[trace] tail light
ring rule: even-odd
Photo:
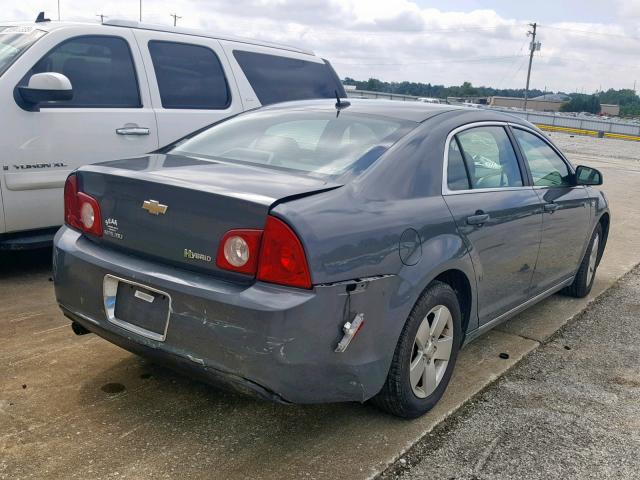
[[[306,257],[301,243],[297,236],[286,223],[272,216],[268,216],[263,236],[257,278],[262,281],[303,288],[311,288],[311,282]]]
[[[223,269],[248,274],[255,275],[257,270],[262,230],[231,230],[226,233],[221,240],[216,259],[217,266]]]
[[[242,273],[254,275],[261,281],[307,289],[311,288],[311,281],[304,249],[298,237],[287,224],[273,216],[268,216],[264,230],[232,230],[226,233],[221,240],[216,259],[217,266],[222,269]]]
[[[78,191],[78,181],[77,176],[72,174],[67,178],[64,189],[64,200],[65,222],[68,226],[96,236],[102,236],[103,233],[101,213],[99,205],[96,199],[85,193]]]

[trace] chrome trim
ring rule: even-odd
[[[511,122],[501,121],[481,121],[467,124],[457,127],[448,134],[445,143],[442,178],[442,196],[453,195],[502,191],[524,190],[532,186],[525,185],[518,187],[498,187],[458,190],[450,190],[448,187],[448,181],[447,177],[448,171],[449,149],[452,138],[458,133],[473,128],[485,126],[494,126],[507,127],[511,125]]]
[[[538,131],[522,124],[504,121],[481,121],[467,124],[457,127],[449,133],[445,142],[442,181],[442,195],[457,195],[464,194],[516,190],[520,190],[528,188],[541,189],[556,188],[549,186],[542,186],[524,185],[521,187],[499,187],[480,189],[449,190],[448,185],[447,172],[448,174],[449,148],[451,140],[457,133],[465,130],[481,126],[498,126],[516,128],[526,131],[536,136],[546,143],[565,163],[568,166],[570,173],[575,174],[575,168],[559,149]]]
[[[150,134],[150,129],[145,127],[123,127],[116,129],[116,133],[119,135],[144,136]]]
[[[553,287],[531,298],[519,305],[482,325],[475,330],[467,335],[465,339],[465,344],[492,329],[498,325],[540,301],[552,295],[573,282],[575,276],[572,276]]]
[[[103,298],[106,317],[108,321],[124,329],[150,339],[161,342],[166,339],[172,308],[172,298],[167,292],[133,281],[129,280],[109,274],[106,274],[103,280]],[[119,281],[125,283],[166,296],[169,301],[167,315],[164,332],[161,334],[147,330],[115,317],[115,305],[118,285]]]

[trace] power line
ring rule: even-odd
[[[382,63],[347,63],[334,61],[333,64],[347,66],[401,66],[422,65],[426,65],[444,63],[474,63],[494,60],[496,61],[507,60],[515,58],[526,58],[526,56],[518,55],[508,55],[506,56],[492,56],[460,58],[460,59],[443,58],[435,59],[428,61],[404,62]]]
[[[542,25],[538,24],[538,27],[557,30],[566,31],[582,34],[590,36],[593,35],[597,35],[614,37],[630,39],[640,41],[640,37],[633,36],[624,34],[619,34],[606,32],[602,32],[595,30],[587,30],[577,29],[565,27],[552,26],[548,25]]]
[[[436,28],[432,29],[426,28],[422,31],[408,32],[402,31],[402,32],[390,30],[374,31],[355,29],[352,31],[360,36],[372,36],[379,37],[385,35],[396,35],[400,34],[404,37],[409,37],[422,36],[441,33],[463,33],[471,31],[490,31],[508,28],[521,28],[524,24],[524,22],[520,23],[490,26],[471,26],[461,25],[444,28]],[[344,33],[344,30],[333,27],[323,27],[319,33],[325,33],[329,31]]]

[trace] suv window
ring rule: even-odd
[[[108,36],[83,36],[70,39],[56,46],[43,57],[21,80],[20,85],[26,85],[33,74],[48,72],[60,73],[69,78],[73,88],[73,99],[61,102],[45,102],[40,107],[113,108],[136,108],[141,107],[138,85],[135,69],[128,43],[124,38]]]
[[[543,140],[536,135],[514,127],[513,132],[520,146],[530,170],[533,178],[533,182],[535,186],[572,186],[571,173],[567,165],[561,157]]]
[[[463,158],[465,162],[470,179],[472,189],[508,187],[517,187],[524,186],[517,158],[512,144],[504,128],[499,126],[474,127],[456,135]]]
[[[207,47],[189,44],[160,41],[150,41],[148,45],[154,68],[163,108],[168,109],[226,109],[230,103],[230,93],[223,68],[216,53]]]
[[[317,98],[335,98],[336,89],[341,94],[342,88],[332,68],[325,62],[319,63],[279,56],[238,50],[234,50],[233,54],[256,94],[263,105],[287,101]]]

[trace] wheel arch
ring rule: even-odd
[[[461,270],[453,268],[441,273],[437,276],[428,284],[426,288],[434,281],[439,281],[449,285],[454,290],[459,301],[462,318],[462,326],[463,337],[466,336],[471,317],[473,294],[471,283],[467,275]]]
[[[610,224],[610,216],[609,212],[605,211],[598,220],[598,224],[601,226],[602,232],[602,240],[599,248],[598,257],[598,262],[599,262],[604,252],[605,247],[608,239]]]

